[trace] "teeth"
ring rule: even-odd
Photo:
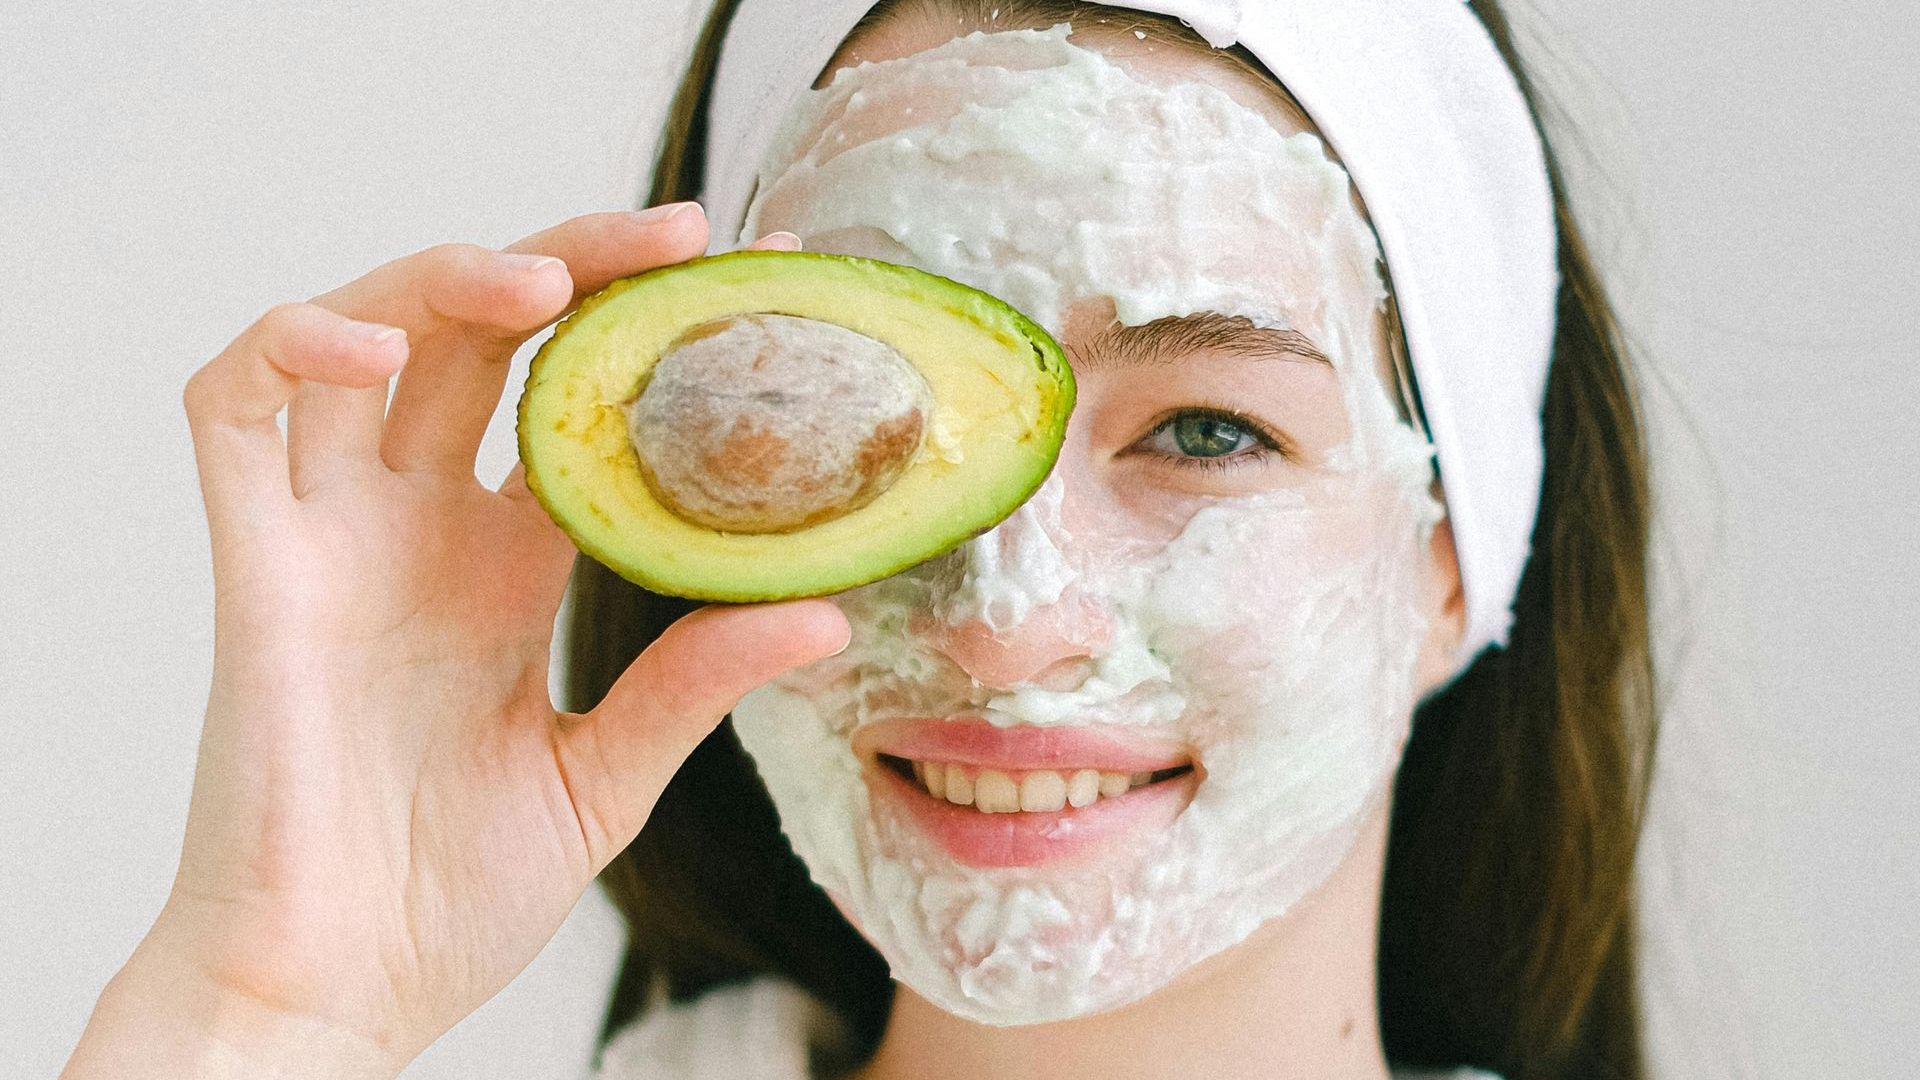
[[[990,813],[1001,813],[1014,812],[1020,809],[1019,788],[1008,774],[995,770],[983,769],[977,776],[974,783],[975,793],[974,806],[980,811]]]
[[[1023,811],[1036,812],[1049,812],[1062,810],[1066,802],[1067,781],[1056,771],[1035,771],[1027,774],[1019,784],[1019,808]]]
[[[972,806],[985,813],[1058,812],[1069,806],[1077,808],[1088,806],[1102,798],[1114,798],[1151,781],[1152,772],[1104,772],[1088,768],[1064,773],[1052,770],[1037,770],[1015,775],[997,769],[978,769],[970,774],[963,765],[952,763],[912,761],[912,772],[919,785],[933,796],[957,805]]]
[[[1077,808],[1089,805],[1098,799],[1099,793],[1100,772],[1092,769],[1082,769],[1075,772],[1068,784],[1066,796],[1068,803]]]
[[[974,800],[974,784],[959,765],[947,765],[945,769],[946,773],[945,792],[944,796],[948,801],[958,805],[971,805]]]

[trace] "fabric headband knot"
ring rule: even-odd
[[[1364,202],[1381,247],[1438,464],[1462,575],[1467,624],[1456,669],[1462,671],[1487,644],[1505,644],[1536,513],[1543,466],[1541,411],[1554,334],[1559,277],[1555,214],[1542,143],[1521,90],[1484,26],[1462,0],[1148,0],[1115,6],[1181,18],[1216,48],[1244,45],[1291,91],[1343,163]],[[804,93],[874,0],[742,0],[725,36],[709,106],[708,157],[703,200],[714,224],[715,249],[734,247],[761,166],[793,102]]]

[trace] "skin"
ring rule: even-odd
[[[499,251],[449,244],[391,262],[330,293],[270,310],[188,380],[184,395],[209,522],[216,590],[215,669],[179,872],[162,914],[102,995],[63,1077],[389,1077],[508,982],[544,946],[596,874],[640,829],[668,778],[739,697],[772,677],[841,649],[850,628],[828,600],[701,610],[680,621],[641,656],[590,714],[556,713],[547,698],[550,633],[575,550],[527,491],[518,467],[495,489],[474,480],[474,457],[516,347],[613,279],[702,254],[709,232],[699,210],[596,214],[566,222]],[[1007,1030],[960,1022],[902,988],[866,1078],[1160,1076],[1176,1063],[1196,1076],[1384,1078],[1374,1007],[1373,965],[1385,840],[1384,810],[1328,883],[1291,912],[1132,1007],[1075,1021]],[[1169,465],[1145,428],[1208,378],[1246,412],[1284,428],[1306,457],[1341,438],[1331,372],[1311,364],[1217,365],[1186,356],[1178,369],[1087,371],[1061,467],[1113,489],[1152,478],[1123,508],[1142,530],[1167,528],[1208,495],[1281,476],[1287,461],[1214,472]],[[1072,667],[1085,647],[1044,619],[1003,635],[957,632],[947,650],[974,677],[1002,685]],[[1429,552],[1433,629],[1416,676],[1423,688],[1442,680],[1462,616],[1450,531],[1440,527]],[[972,28],[900,25],[863,39],[864,56],[905,55]],[[1242,80],[1230,67],[1142,44],[1137,59],[1179,77]],[[1077,310],[1065,339],[1080,368],[1099,357],[1110,312]],[[1289,110],[1256,80],[1236,90],[1280,124]],[[775,235],[755,246],[792,247],[793,237]]]
[[[1135,1004],[1074,1021],[996,1028],[952,1016],[899,982],[878,1052],[855,1076],[862,1080],[972,1080],[981,1076],[1061,1079],[1165,1076],[1171,1063],[1200,1076],[1379,1080],[1388,1076],[1376,1014],[1375,965],[1389,805],[1368,821],[1349,856],[1331,878],[1294,909]],[[1245,360],[1204,350],[1162,357],[1175,367],[1113,365],[1112,305],[1084,304],[1070,312],[1062,342],[1074,365],[1080,396],[1057,467],[1070,491],[1062,515],[1073,536],[1110,534],[1117,519],[1136,537],[1171,535],[1208,498],[1284,488],[1350,435],[1334,372],[1326,365]],[[981,624],[964,624],[947,633],[940,648],[976,681],[1006,689],[1022,682],[1073,684],[1093,641],[1074,620],[1045,609],[1000,634]],[[1074,41],[1100,50],[1150,79],[1210,81],[1262,115],[1282,134],[1316,130],[1290,99],[1251,72],[1193,49],[1137,39],[1123,26],[1077,28]],[[1194,469],[1163,456],[1178,451],[1168,434],[1153,427],[1184,405],[1227,402],[1283,437],[1289,452],[1227,469]],[[1451,532],[1443,522],[1428,549],[1426,602],[1433,627],[1413,676],[1421,694],[1439,684],[1463,627],[1463,606]],[[917,13],[880,24],[844,46],[822,79],[841,66],[908,56],[985,26]],[[1387,318],[1374,318],[1379,356],[1386,356]],[[1384,368],[1374,374],[1388,386],[1392,375]]]
[[[741,695],[776,674],[843,648],[850,629],[830,601],[702,609],[680,621],[639,657],[595,711],[559,714],[548,703],[549,637],[576,550],[528,492],[518,467],[494,490],[474,479],[475,455],[517,346],[615,278],[699,256],[709,241],[704,213],[688,204],[650,215],[621,212],[579,217],[499,251],[446,244],[400,259],[311,301],[275,306],[189,379],[184,392],[212,539],[216,602],[214,672],[179,872],[162,914],[102,995],[63,1077],[391,1077],[448,1028],[502,988],[545,945],[599,870],[635,836],[671,774]],[[793,248],[794,237],[773,235],[757,246]],[[399,373],[389,415],[386,381]],[[284,444],[274,417],[288,409]]]

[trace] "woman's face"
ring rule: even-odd
[[[1343,172],[1292,110],[1245,72],[1199,53],[1114,34],[1022,31],[939,41],[905,24],[878,28],[859,43],[862,60],[796,106],[788,138],[765,169],[746,231],[793,230],[810,247],[916,265],[1007,298],[1059,337],[1074,368],[1079,396],[1057,467],[1032,499],[1004,523],[946,556],[836,598],[855,627],[849,649],[747,696],[733,718],[809,871],[892,964],[894,976],[948,1011],[990,1024],[1031,1023],[1084,1015],[1138,999],[1287,910],[1343,860],[1361,823],[1384,803],[1416,695],[1448,649],[1434,617],[1453,587],[1425,441],[1401,421],[1382,381],[1389,369],[1377,248]]]

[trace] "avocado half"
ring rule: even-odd
[[[825,595],[877,580],[946,552],[1005,519],[1042,484],[1057,458],[1075,398],[1075,382],[1061,348],[1038,324],[987,293],[909,267],[856,257],[806,252],[744,251],[696,259],[617,281],[585,300],[536,353],[518,409],[516,430],[528,488],[580,549],[633,583],[657,592],[708,601],[749,602]],[[827,521],[784,533],[727,533],[686,520],[663,506],[644,480],[625,412],[642,392],[661,355],[691,327],[758,312],[830,322],[888,345],[913,365],[932,391],[933,413],[925,443],[893,484],[864,506]]]

